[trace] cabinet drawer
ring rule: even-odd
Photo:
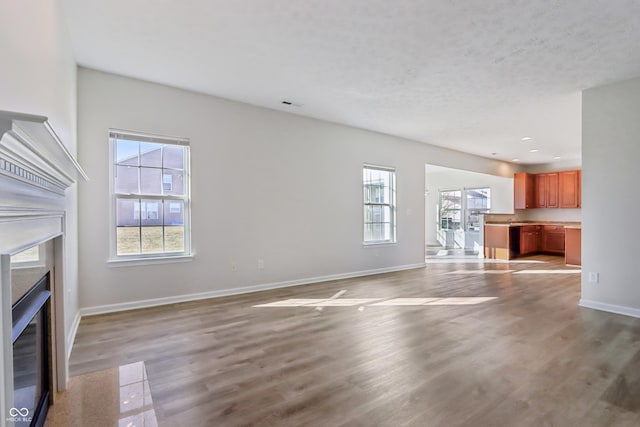
[[[544,224],[543,229],[545,232],[559,232],[563,233],[564,231],[564,226],[546,225],[545,226]]]

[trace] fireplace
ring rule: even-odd
[[[48,272],[24,294],[20,296],[16,303],[12,305],[13,377],[13,387],[14,403],[8,416],[15,426],[40,426],[44,424],[49,404],[50,394],[50,336],[49,321],[50,309],[49,304],[51,295],[50,288],[50,273]]]
[[[0,425],[15,426],[43,426],[48,406],[52,402],[56,392],[66,389],[69,354],[79,316],[72,320],[78,306],[67,306],[65,277],[76,277],[73,271],[65,275],[65,267],[75,264],[73,252],[68,251],[75,243],[67,241],[65,231],[74,226],[68,219],[70,212],[74,218],[76,213],[67,211],[75,196],[74,183],[87,177],[82,169],[55,133],[45,117],[18,113],[0,111],[0,340],[3,346],[0,355]],[[70,262],[64,260],[71,253]]]

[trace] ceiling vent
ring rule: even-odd
[[[283,105],[295,107],[300,107],[303,105],[301,104],[296,103],[286,100],[282,100],[281,102]]]

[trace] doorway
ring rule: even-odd
[[[513,179],[509,178],[427,164],[425,168],[425,257],[481,257],[483,253],[483,229],[482,215],[489,213],[507,213],[512,211],[513,201]]]

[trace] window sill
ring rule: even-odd
[[[33,269],[44,268],[47,266],[43,263],[39,262],[13,262],[15,263],[11,263],[11,268],[12,270]]]
[[[391,242],[386,241],[382,242],[363,242],[362,245],[364,247],[372,247],[391,246],[396,246],[397,244],[397,242]]]
[[[111,267],[122,267],[141,266],[159,264],[166,264],[179,263],[192,262],[195,255],[191,254],[192,255],[166,256],[159,257],[139,258],[108,259],[107,264]]]

